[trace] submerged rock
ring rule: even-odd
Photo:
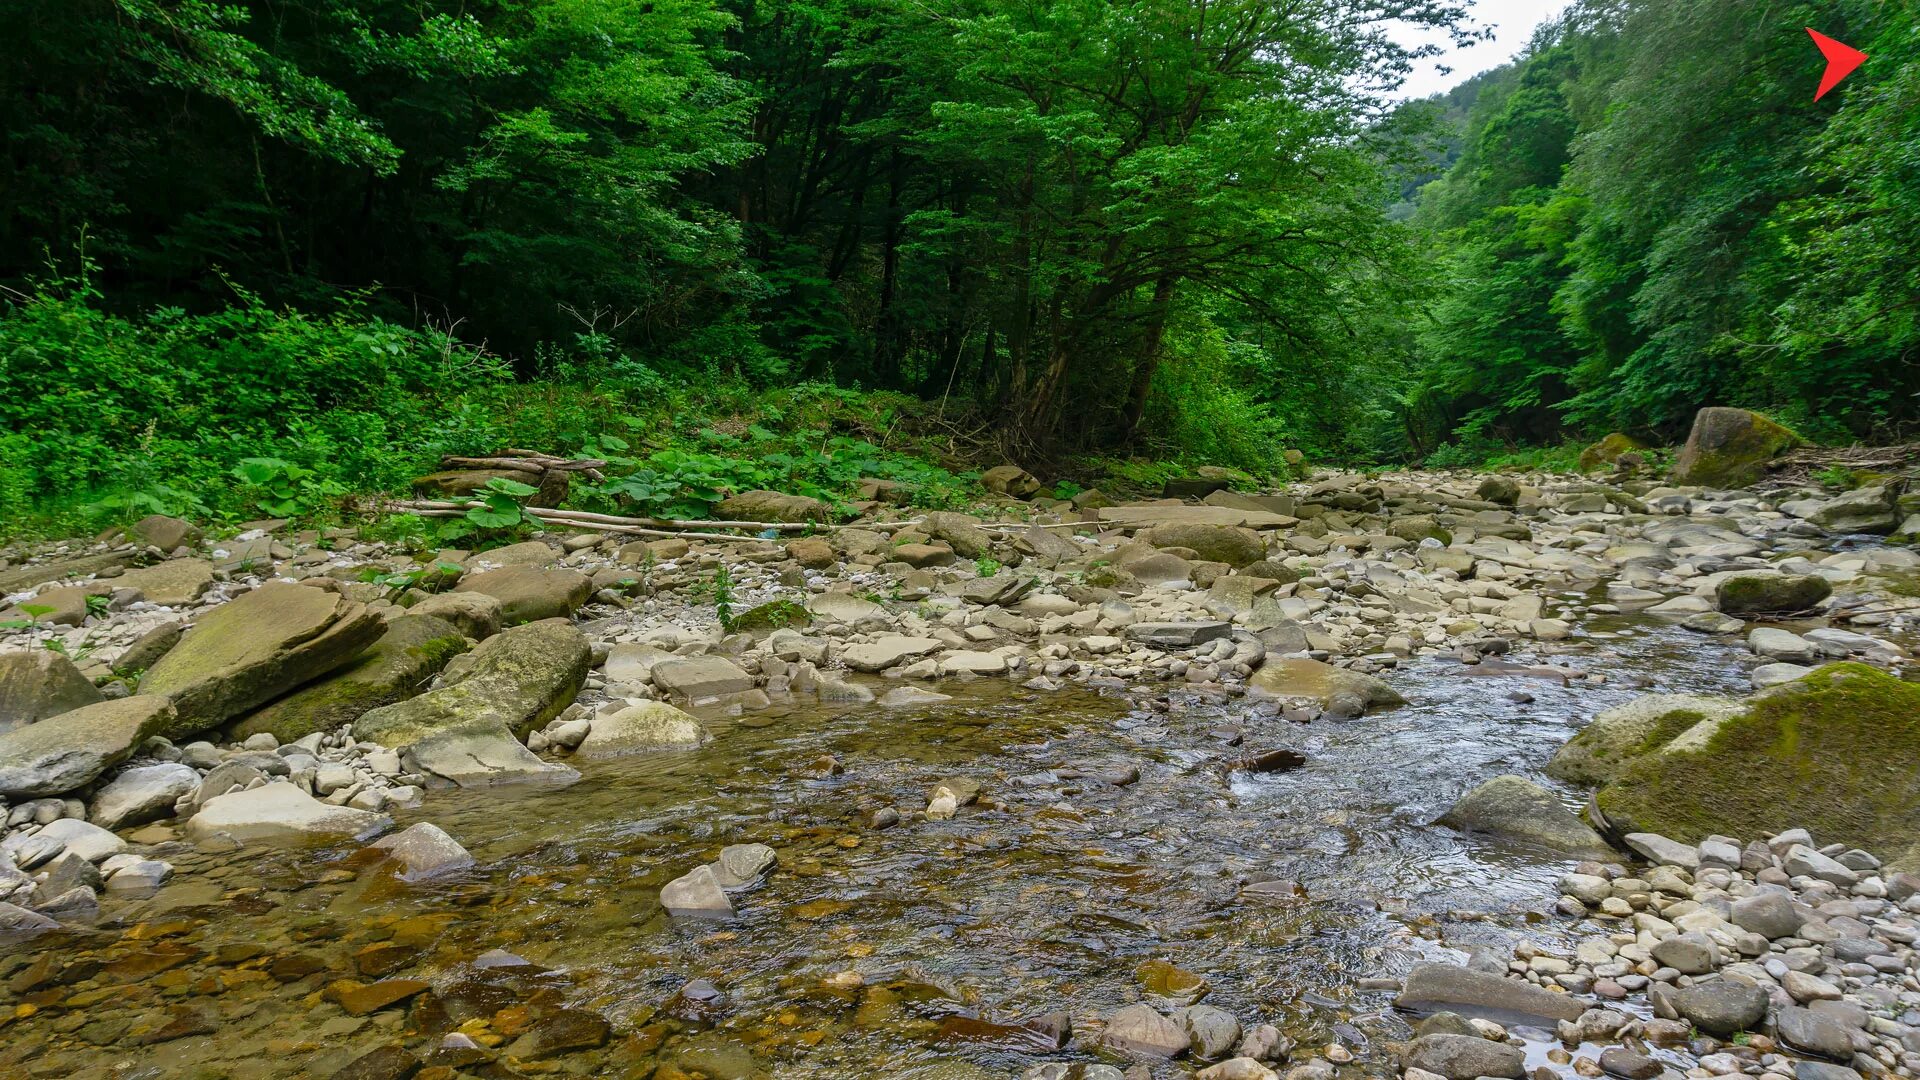
[[[1525,778],[1508,775],[1494,778],[1473,789],[1439,819],[1441,823],[1466,831],[1480,832],[1533,844],[1575,856],[1605,859],[1615,856],[1610,846],[1591,828],[1562,806],[1555,796]]]
[[[382,838],[370,846],[397,862],[403,868],[397,876],[406,881],[413,881],[471,867],[475,861],[471,854],[447,833],[431,823],[420,822],[400,832]]]
[[[1587,1004],[1573,995],[1550,991],[1522,980],[1452,965],[1427,963],[1415,965],[1395,1003],[1398,1008],[1421,1013],[1447,1011],[1498,1022],[1578,1021]]]

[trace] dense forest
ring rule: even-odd
[[[1420,53],[1397,43],[1411,24],[1465,41],[1483,33],[1460,0],[910,0],[309,0],[300,4],[175,0],[20,0],[1,88],[0,511],[209,499],[237,461],[269,457],[321,490],[391,487],[440,452],[486,452],[514,439],[569,453],[598,438],[656,456],[716,417],[744,417],[765,450],[816,425],[842,423],[870,450],[906,416],[936,415],[1018,461],[1137,456],[1269,470],[1286,447],[1344,460],[1462,462],[1620,429],[1669,436],[1703,403],[1765,406],[1817,438],[1886,438],[1908,430],[1920,385],[1920,20],[1899,3],[1581,0],[1512,63],[1429,103],[1394,95]],[[1868,67],[1816,105],[1809,23],[1868,51]]]

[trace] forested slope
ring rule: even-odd
[[[1920,84],[1913,9],[1890,3],[1581,2],[1519,59],[1430,104],[1399,104],[1393,89],[1416,55],[1394,42],[1404,22],[1472,36],[1471,4],[1449,0],[910,2],[906,0],[513,0],[214,4],[203,0],[24,0],[0,82],[0,286],[0,508],[85,503],[167,488],[211,498],[242,457],[271,455],[346,489],[390,486],[420,463],[522,439],[565,453],[610,430],[660,452],[717,417],[789,435],[820,414],[790,404],[855,391],[899,394],[841,432],[881,440],[915,404],[1015,459],[1093,452],[1271,469],[1287,446],[1339,460],[1462,459],[1621,428],[1668,435],[1700,404],[1754,404],[1826,438],[1895,436],[1914,416]],[[1874,59],[1822,103],[1809,102],[1819,66],[1804,23],[1864,47]]]

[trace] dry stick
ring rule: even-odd
[[[664,536],[695,535],[664,530],[729,528],[786,531],[833,530],[849,528],[865,528],[881,531],[901,529],[921,523],[917,520],[901,522],[875,522],[851,525],[838,525],[822,523],[759,522],[720,520],[685,520],[623,517],[585,512],[530,507],[522,509],[524,514],[544,522],[567,525],[595,531],[615,531],[642,528],[651,529]],[[470,509],[487,505],[478,501],[391,500],[379,505],[384,509],[418,513],[428,516],[460,516]]]
[[[634,526],[600,525],[566,522],[552,522],[588,531],[661,538],[692,538],[736,542],[748,542],[759,541],[759,537],[733,534],[692,531],[673,531],[643,528]],[[414,511],[423,517],[446,518],[464,517],[464,511],[450,510]]]

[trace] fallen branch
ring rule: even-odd
[[[709,532],[689,532],[684,530],[741,529],[784,532],[831,531],[850,528],[864,528],[879,531],[893,531],[920,524],[918,520],[898,522],[874,522],[844,525],[807,522],[763,522],[724,520],[687,520],[621,516],[547,508],[525,507],[521,512],[527,517],[546,523],[591,531],[628,533],[633,535],[692,536],[733,540],[760,538]],[[375,512],[402,512],[431,517],[460,517],[470,510],[488,505],[480,500],[387,500],[368,507]]]

